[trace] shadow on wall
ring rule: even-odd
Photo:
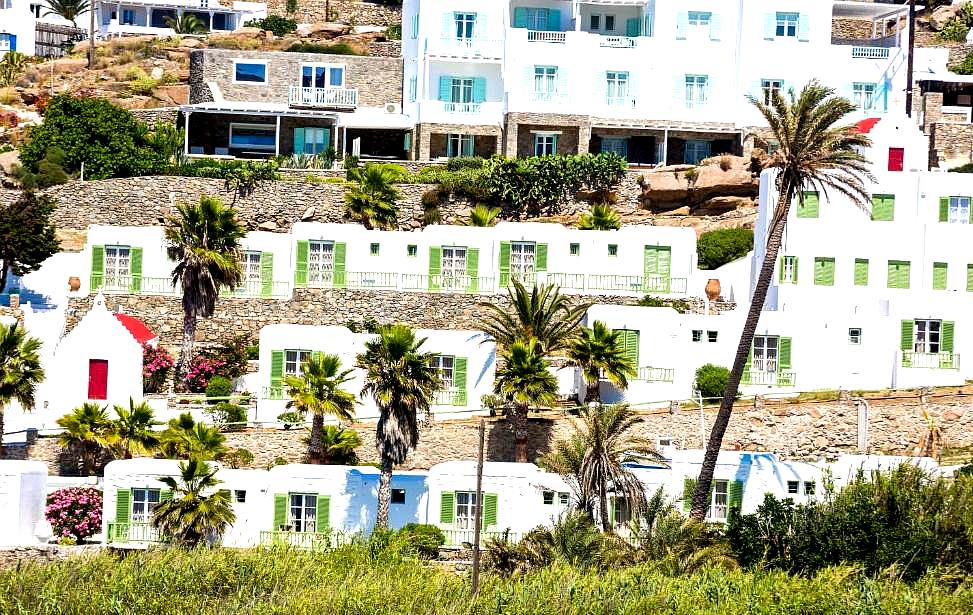
[[[515,435],[511,416],[506,420],[488,424],[485,446],[485,460],[493,462],[515,462]],[[546,418],[530,417],[528,423],[528,462],[535,462],[538,457],[551,451],[554,421]]]

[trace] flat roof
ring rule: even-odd
[[[877,19],[892,18],[896,16],[908,13],[908,4],[894,4],[867,2],[863,2],[859,0],[841,0],[833,2],[833,17],[869,19]],[[921,10],[923,6],[917,5],[916,10]]]

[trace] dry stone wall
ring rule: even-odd
[[[268,14],[287,16],[301,23],[315,23],[336,20],[357,25],[368,25],[387,26],[401,21],[401,11],[399,6],[388,6],[375,2],[344,0],[298,0],[297,9],[294,13],[288,13],[286,0],[268,0],[267,5]],[[330,8],[331,13],[330,20],[326,14],[326,6]]]

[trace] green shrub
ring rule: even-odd
[[[37,173],[32,173],[24,166],[16,166],[12,173],[18,180],[23,188],[28,191],[62,184],[67,182],[69,178],[63,167],[65,156],[64,151],[58,147],[51,147],[46,153],[44,157],[37,165]]]
[[[304,423],[304,419],[297,412],[289,411],[278,415],[277,419],[279,423],[283,423],[286,428]]]
[[[324,44],[305,42],[300,42],[292,44],[285,50],[289,52],[329,54],[336,55],[361,55],[352,47],[346,43]]]
[[[235,191],[242,196],[250,195],[260,182],[280,179],[277,162],[270,160],[262,161],[198,159],[171,167],[168,171],[170,175],[189,177],[204,177],[224,180],[226,189]]]
[[[947,21],[938,32],[938,36],[944,41],[961,42],[965,42],[967,36],[969,32],[969,25],[961,16],[954,16]]]
[[[438,557],[440,548],[445,542],[445,536],[441,529],[434,525],[409,523],[396,532],[396,537],[404,541],[409,551],[422,559],[434,559]]]
[[[253,463],[254,457],[251,451],[245,448],[236,448],[225,455],[221,460],[231,468],[236,469],[247,467]]]
[[[639,300],[638,305],[644,307],[668,307],[673,309],[679,313],[684,314],[689,312],[691,307],[688,301],[684,299],[665,298],[647,295]]]
[[[246,354],[247,360],[252,361],[259,360],[259,345],[253,344],[247,346],[246,350]]]
[[[697,369],[695,377],[696,381],[696,387],[700,394],[705,399],[711,399],[722,398],[725,392],[729,376],[729,369],[709,363],[702,366]]]
[[[213,421],[221,430],[228,431],[236,431],[244,429],[248,420],[248,416],[247,409],[240,405],[224,401],[218,403],[210,409],[208,413]]]
[[[697,242],[698,265],[699,269],[710,270],[715,269],[745,256],[753,249],[754,241],[753,230],[740,228],[720,229],[703,233]]]
[[[144,96],[151,95],[154,90],[158,87],[159,82],[149,76],[145,76],[129,82],[128,87],[131,92],[136,95],[140,95]]]
[[[297,27],[296,21],[277,15],[270,15],[265,18],[252,20],[244,24],[248,27],[255,27],[264,30],[271,31],[275,36],[282,37],[292,32],[296,31]]]
[[[206,387],[205,394],[207,398],[225,398],[230,396],[233,391],[233,386],[232,382],[229,378],[222,376],[215,376],[210,379]]]
[[[452,171],[458,171],[468,169],[482,169],[486,161],[480,157],[474,156],[472,157],[456,157],[448,160],[446,166],[447,170]]]
[[[396,23],[389,25],[386,29],[385,36],[387,40],[401,40],[402,36],[402,27],[401,23]]]

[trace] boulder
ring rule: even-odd
[[[206,46],[205,42],[201,40],[196,38],[186,37],[181,40],[179,44],[180,48],[196,49],[197,48],[205,48]]]
[[[644,174],[640,180],[642,191],[641,199],[645,201],[650,201],[654,204],[659,201],[665,202],[682,201],[688,196],[689,188],[689,182],[684,178],[684,171],[663,169],[652,171]]]
[[[158,87],[154,90],[153,95],[167,106],[177,106],[189,104],[189,85],[167,85]]]
[[[754,199],[750,197],[730,196],[718,196],[707,200],[698,204],[693,213],[697,215],[718,215],[741,209],[753,208],[755,205]]]
[[[933,10],[928,20],[931,27],[935,30],[939,30],[953,17],[959,12],[961,5],[944,5]]]
[[[296,32],[297,36],[319,39],[329,39],[344,35],[351,33],[352,29],[350,25],[337,23],[316,23],[312,24],[305,24],[299,25]]]
[[[261,36],[263,31],[259,28],[246,26],[235,29],[230,35],[232,36],[251,37]]]
[[[8,152],[0,153],[0,172],[5,173],[10,173],[14,166],[20,166],[19,152],[16,149]]]
[[[693,186],[693,198],[697,203],[715,196],[755,196],[759,190],[759,186],[748,169],[737,168],[724,171],[718,166],[702,166],[697,168],[698,175]]]
[[[150,77],[156,81],[161,80],[164,75],[164,69],[160,66],[156,66],[151,69],[150,73]]]
[[[56,74],[73,74],[85,70],[87,67],[87,60],[83,58],[61,58],[53,62],[53,69]]]

